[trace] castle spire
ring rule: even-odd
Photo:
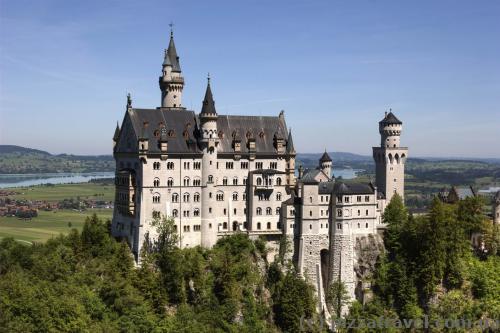
[[[209,114],[217,114],[215,107],[215,103],[213,99],[210,82],[210,77],[208,74],[207,81],[207,86],[202,108],[201,113],[202,115]]]
[[[164,52],[164,59],[162,65],[162,74],[159,79],[160,89],[162,93],[161,98],[161,106],[165,108],[182,108],[182,95],[184,84],[184,78],[182,77],[180,64],[175,45],[173,34],[173,24],[170,24],[170,39],[168,47]]]
[[[167,55],[172,66],[172,71],[175,72],[181,72],[181,69],[178,55],[177,55],[173,34],[173,30],[172,28],[173,24],[171,24],[171,31],[169,45],[167,51]]]
[[[288,135],[286,148],[286,152],[289,154],[295,154],[296,151],[295,151],[292,134],[291,129],[290,128]]]

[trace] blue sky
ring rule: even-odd
[[[127,92],[131,93],[135,107],[154,108],[161,102],[158,82],[164,49],[168,44],[170,21],[174,22],[175,39],[186,83],[182,104],[199,112],[204,94],[207,72],[211,73],[214,96],[219,114],[277,115],[283,108],[298,152],[345,151],[371,155],[371,147],[379,142],[377,122],[390,107],[404,123],[402,143],[410,148],[411,156],[500,157],[500,1],[494,1],[229,1],[48,1],[0,0],[0,143],[20,145],[47,150],[54,153],[111,154],[111,138],[117,121],[123,118]]]

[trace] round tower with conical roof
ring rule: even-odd
[[[400,147],[400,137],[402,130],[402,122],[392,112],[386,113],[384,117],[379,123],[379,132],[381,136],[381,140],[380,147],[373,147],[373,157],[375,161],[376,169],[376,183],[379,192],[384,194],[387,203],[391,201],[392,196],[397,193],[404,198],[404,167],[408,154],[408,148],[404,147]]]
[[[327,175],[329,179],[331,179],[332,173],[332,160],[326,151],[326,148],[324,153],[319,160],[319,166],[322,171]]]
[[[169,46],[164,53],[164,60],[162,66],[162,74],[159,78],[159,85],[162,93],[161,100],[161,107],[168,108],[178,108],[182,107],[182,95],[184,84],[184,78],[183,78],[180,66],[179,58],[176,51],[173,35],[173,31],[171,31]]]

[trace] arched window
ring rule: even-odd
[[[198,217],[200,214],[200,210],[197,208],[195,208],[193,214],[194,216]]]
[[[239,229],[238,226],[239,226],[237,221],[233,221],[233,228],[232,226],[233,231],[237,231]]]
[[[276,196],[276,200],[279,201],[283,200],[282,199],[282,195],[281,192],[277,192]]]
[[[393,157],[391,153],[390,154],[389,152],[388,157],[390,164],[393,164]]]
[[[262,208],[261,207],[257,207],[256,212],[257,215],[262,215]]]
[[[190,197],[189,193],[184,193],[183,196],[183,201],[185,202],[189,202]]]
[[[232,196],[232,200],[235,201],[239,200],[238,199],[238,193],[237,192],[233,192]]]
[[[185,177],[183,181],[184,186],[190,186],[190,179],[189,177]]]
[[[197,177],[197,179],[196,177],[193,181],[193,185],[196,186],[201,186],[201,179]]]
[[[196,192],[193,197],[194,202],[199,202],[200,200],[200,194]]]
[[[258,177],[257,180],[257,184],[258,186],[262,185],[262,178]]]
[[[228,178],[227,177],[223,177],[223,185],[227,185],[228,183]]]
[[[260,230],[261,228],[261,224],[259,221],[257,224],[257,229]]]
[[[170,187],[172,187],[174,185],[174,181],[173,178],[169,177],[171,178],[168,178],[167,182],[167,186]]]
[[[153,182],[154,187],[158,187],[160,186],[160,182],[159,178],[155,178]]]
[[[174,168],[174,162],[168,162],[167,165],[167,169],[169,170],[173,170]]]
[[[220,192],[217,192],[216,196],[216,200],[219,201],[224,201],[224,193],[219,191]]]
[[[177,193],[173,193],[172,196],[172,202],[174,202],[174,203],[178,202],[179,198],[178,194]]]
[[[227,222],[224,222],[223,225],[223,229],[226,230],[227,230]]]
[[[313,201],[313,199],[311,195],[309,198],[310,203],[314,202]]]
[[[280,207],[276,207],[276,215],[280,215],[280,211],[281,211]]]
[[[238,185],[238,179],[239,178],[235,177],[233,179],[233,185]]]
[[[160,195],[159,193],[155,193],[153,196],[153,203],[160,203]]]
[[[176,218],[177,216],[178,218],[178,211],[179,210],[176,209],[172,210],[172,217]]]
[[[267,222],[267,228],[268,230],[271,229],[271,222]]]
[[[271,215],[272,214],[272,210],[271,207],[267,207],[266,210],[266,215]]]
[[[160,168],[160,162],[154,162],[153,165],[153,169],[155,170],[159,170]]]
[[[398,165],[400,163],[400,159],[399,154],[396,153],[395,156],[395,160]]]
[[[213,183],[213,177],[214,176],[210,175],[208,177],[208,182]]]
[[[279,176],[276,180],[276,184],[277,186],[281,186],[282,184],[282,180]]]

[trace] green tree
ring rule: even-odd
[[[348,292],[344,283],[340,281],[333,281],[330,285],[326,293],[326,302],[330,312],[336,316],[336,318],[341,318],[342,313],[342,309],[348,305],[349,305],[350,298]]]

